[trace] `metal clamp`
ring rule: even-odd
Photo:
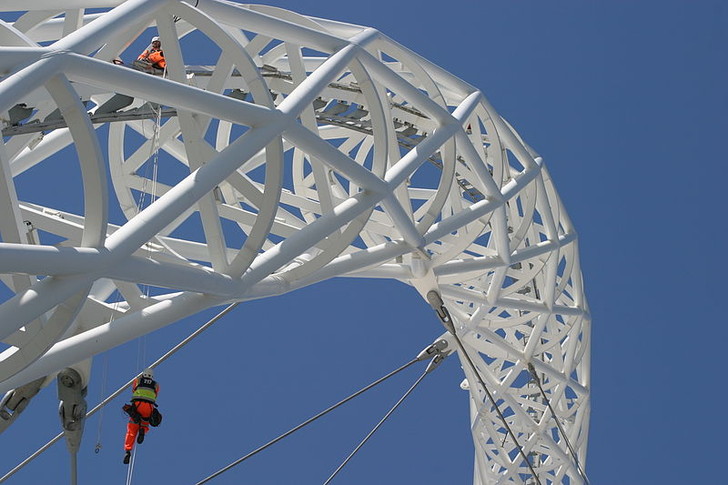
[[[448,332],[455,335],[455,328],[451,316],[440,295],[436,290],[430,290],[427,294],[427,300],[435,311]]]

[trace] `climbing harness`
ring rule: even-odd
[[[465,358],[471,370],[475,375],[480,384],[500,419],[504,427],[513,440],[521,456],[528,466],[538,485],[542,485],[540,479],[536,473],[530,461],[526,455],[515,434],[512,430],[479,372],[456,332],[452,318],[439,293],[434,290],[427,292],[427,300],[435,311],[443,324],[448,331],[454,338],[461,353]]]
[[[406,397],[430,370],[436,360],[438,364],[448,355],[452,352],[448,340],[441,338],[423,350],[412,360],[347,397],[273,439],[198,482],[194,485],[202,485],[262,451],[315,421],[344,404],[404,370],[417,362],[430,358],[432,360],[425,373],[395,406],[376,427],[378,428],[382,423]],[[357,451],[376,429],[357,447]],[[336,474],[343,467],[344,463],[338,468]],[[347,461],[351,458],[351,454]]]
[[[575,463],[578,473],[580,474],[586,485],[590,484],[587,476],[581,465],[577,454],[574,449],[553,408],[542,386],[541,381],[535,368],[531,362],[528,362],[528,369],[533,379],[536,383],[541,393],[542,397],[548,408],[560,432]]]

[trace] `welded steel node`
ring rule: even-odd
[[[472,431],[475,450],[475,483],[522,483],[537,478],[542,483],[583,483],[589,416],[590,316],[583,289],[576,235],[543,161],[495,111],[480,91],[396,43],[375,29],[320,19],[262,5],[240,5],[214,0],[66,0],[60,14],[55,0],[26,0],[0,3],[7,22],[0,23],[0,107],[3,141],[0,151],[0,298],[0,391],[36,392],[26,384],[209,307],[281,294],[334,277],[392,278],[411,285],[425,298],[432,289],[439,293],[477,373],[458,350],[470,395]],[[132,69],[132,42],[159,34],[168,66],[154,73]],[[40,195],[32,191],[32,177],[54,177],[64,190]],[[485,383],[518,441],[511,439],[481,384]]]

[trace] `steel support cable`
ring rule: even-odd
[[[586,484],[589,485],[590,483],[586,474],[581,465],[576,453],[551,404],[543,388],[539,377],[532,363],[528,362],[528,367],[529,371],[536,382],[544,400],[561,434],[564,439],[569,451],[573,458],[578,472]]]
[[[491,393],[470,356],[456,332],[451,316],[442,299],[436,291],[432,290],[427,295],[428,301],[436,312],[441,321],[447,330],[452,334],[461,353],[465,358],[469,366],[481,385],[507,432],[513,440],[521,456],[528,466],[538,485],[542,484],[531,463],[527,457],[515,434],[510,427]]]
[[[71,469],[70,482],[71,485],[77,485],[78,478],[78,474],[77,463],[78,465],[77,456],[77,452],[75,453],[71,453],[70,460]]]
[[[438,366],[444,357],[440,354],[439,354],[432,359],[432,360],[425,371],[385,415],[348,456],[330,476],[324,483],[323,485],[328,485],[333,479],[344,467],[372,436],[414,390],[427,375]]]
[[[530,461],[527,457],[515,434],[507,422],[505,417],[499,408],[492,394],[486,385],[478,370],[458,336],[453,332],[457,345],[466,359],[470,368],[476,376],[481,386],[485,392],[489,400],[496,411],[503,425],[513,440],[518,449],[519,453],[526,463],[532,474],[536,480],[538,485],[542,484]]]
[[[239,301],[228,306],[196,330],[152,364],[147,367],[151,368],[155,368],[166,360],[217,321],[235,308],[239,303]],[[61,432],[10,471],[0,478],[0,483],[4,482],[13,475],[49,448],[63,437],[64,433]],[[90,417],[132,385],[134,381],[140,375],[137,375],[115,391],[86,414],[86,418]]]
[[[427,347],[415,358],[398,368],[345,398],[275,438],[238,459],[202,480],[194,485],[202,485],[269,447],[286,437],[303,428],[354,398],[360,395],[419,361],[424,360],[434,354],[439,355],[441,350],[445,347],[438,347],[439,342]]]

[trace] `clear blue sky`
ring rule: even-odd
[[[593,484],[655,484],[718,483],[727,421],[720,399],[726,338],[725,315],[719,300],[726,280],[724,195],[728,98],[728,5],[721,1],[450,1],[272,1],[269,3],[308,14],[372,26],[479,88],[545,160],[581,237],[581,260],[593,317],[592,412],[587,472]],[[151,433],[138,458],[135,483],[193,483],[412,357],[442,331],[416,292],[400,283],[356,280],[329,282],[278,298],[246,304],[158,370],[165,423]],[[381,483],[460,484],[472,481],[472,446],[468,429],[467,394],[458,387],[463,376],[453,358],[422,384],[333,484]],[[420,373],[414,368],[360,402],[243,464],[211,483],[268,485],[290,483],[321,483]],[[119,400],[103,413],[101,454],[93,454],[100,421],[89,420],[80,461],[81,484],[124,483],[125,467],[121,464],[124,423]],[[55,389],[49,387],[14,427],[1,436],[0,473],[6,471],[56,433]],[[40,483],[68,472],[64,445],[58,445],[9,482]],[[137,371],[137,342],[109,353],[108,391]],[[150,361],[204,320],[210,313],[147,337],[146,353]],[[100,371],[88,395],[91,406],[99,401]]]

